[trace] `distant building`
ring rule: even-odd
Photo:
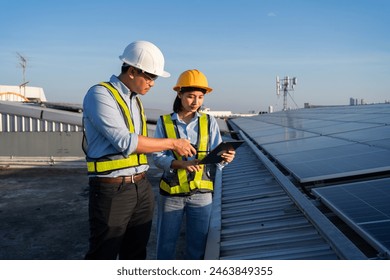
[[[18,86],[0,85],[0,101],[17,101],[21,102],[26,101],[34,101],[43,102],[47,101],[46,97],[44,93],[43,88],[39,87],[22,86]]]
[[[210,108],[207,108],[205,107],[200,109],[201,112],[211,115],[215,117],[222,118],[230,117],[232,114],[232,112],[230,111],[211,111]]]
[[[360,99],[356,98],[351,97],[350,100],[350,105],[352,106],[363,105],[367,105],[367,102],[363,98],[359,100]]]
[[[204,107],[202,108],[201,108],[200,112],[208,114],[214,116],[215,118],[226,119],[240,117],[250,117],[260,114],[266,113],[268,112],[259,112],[258,114],[254,111],[250,111],[249,113],[234,113],[231,111],[211,111],[211,109],[209,108]]]

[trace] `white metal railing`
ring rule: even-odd
[[[82,131],[82,127],[78,125],[60,122],[40,119],[30,117],[8,114],[0,113],[0,132],[77,132]]]

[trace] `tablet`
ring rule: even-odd
[[[241,144],[245,142],[244,140],[236,140],[232,141],[223,141],[205,157],[198,163],[201,164],[208,164],[219,163],[223,160],[221,156],[223,153],[229,150],[236,150]]]

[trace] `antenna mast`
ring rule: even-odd
[[[28,82],[28,81],[26,82],[25,78],[25,74],[27,66],[27,59],[19,53],[17,51],[17,54],[19,58],[20,61],[19,64],[21,66],[23,74],[23,79],[22,84],[19,85],[20,90],[21,92],[23,87],[23,96],[26,97],[26,88],[25,88]]]
[[[286,111],[287,109],[287,95],[289,94],[289,90],[292,91],[293,91],[297,83],[297,79],[296,77],[290,78],[287,76],[280,80],[278,75],[276,78],[276,92],[278,97],[280,96],[280,92],[282,89],[283,93],[283,111]],[[294,103],[296,102],[293,99]]]
[[[17,51],[17,54],[20,60],[19,64],[22,68],[23,74],[23,83],[22,81],[23,85],[26,81],[25,80],[25,73],[27,65],[27,59],[19,53]]]

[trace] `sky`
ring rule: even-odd
[[[0,34],[0,85],[20,85],[23,81],[23,73],[18,53],[27,59],[25,78],[29,86],[43,87],[48,101],[82,104],[84,95],[91,86],[119,74],[121,63],[118,57],[127,45],[136,40],[147,40],[158,46],[165,56],[165,70],[171,73],[171,78],[159,78],[149,93],[142,97],[144,107],[171,110],[175,94],[173,88],[181,72],[190,69],[198,69],[206,75],[213,92],[205,97],[204,106],[217,111],[229,111],[240,113],[267,111],[270,105],[276,111],[283,109],[283,94],[278,97],[276,93],[276,77],[297,77],[297,86],[288,92],[287,104],[290,109],[301,108],[307,103],[314,105],[348,105],[351,97],[370,103],[382,103],[390,99],[390,90],[387,84],[390,77],[390,1],[384,0],[223,0],[162,1],[156,0],[141,1],[121,0],[100,1],[80,0],[57,1],[41,0],[30,1],[12,0],[0,0],[1,13]]]

